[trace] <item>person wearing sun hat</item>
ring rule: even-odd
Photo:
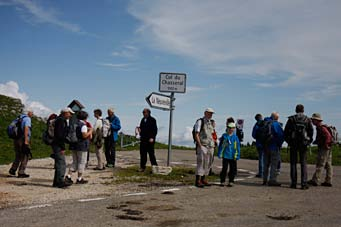
[[[326,170],[326,174],[325,181],[320,186],[332,187],[332,153],[331,149],[332,137],[327,128],[324,124],[322,124],[323,118],[322,120],[321,114],[317,113],[313,113],[311,118],[313,125],[315,125],[317,132],[315,141],[312,143],[317,144],[318,148],[316,167],[315,172],[311,180],[307,183],[313,186],[318,186],[321,176],[323,168],[327,169]]]
[[[203,117],[197,120],[194,126],[194,135],[196,146],[197,164],[196,173],[195,186],[201,188],[205,186],[210,186],[210,185],[205,178],[209,173],[212,164],[215,142],[212,136],[214,132],[214,122],[212,118],[214,111],[211,107],[205,109]]]
[[[224,186],[227,170],[229,166],[228,178],[229,176],[229,182],[228,187],[232,187],[234,183],[234,179],[237,173],[237,162],[240,158],[240,142],[238,137],[234,132],[236,128],[235,122],[231,122],[227,121],[226,125],[227,127],[226,132],[221,136],[218,149],[218,158],[222,158],[222,169],[220,174],[220,178],[221,186]]]

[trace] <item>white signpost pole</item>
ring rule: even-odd
[[[173,117],[173,110],[174,108],[173,103],[175,99],[174,96],[174,92],[171,92],[171,96],[169,97],[171,97],[170,108],[170,114],[169,125],[169,129],[168,146],[168,151],[167,166],[170,166],[171,153],[172,149],[172,133]]]

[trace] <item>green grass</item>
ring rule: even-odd
[[[138,172],[139,166],[133,166],[126,168],[114,168],[114,177],[113,184],[132,183],[144,183],[148,182],[158,186],[183,185],[192,185],[194,182],[195,169],[187,167],[172,167],[172,172],[168,175],[152,174],[151,167],[147,167],[144,172]],[[208,181],[216,181],[219,179],[219,175],[208,176]]]

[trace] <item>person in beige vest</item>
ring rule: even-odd
[[[204,117],[197,120],[195,126],[194,125],[195,135],[196,148],[197,162],[196,175],[195,186],[201,188],[205,186],[210,186],[210,185],[205,178],[209,173],[212,164],[215,142],[212,136],[214,132],[214,124],[212,118],[214,111],[212,108],[207,108],[204,113]]]

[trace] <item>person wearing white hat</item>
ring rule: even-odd
[[[214,132],[214,121],[211,119],[215,111],[211,108],[206,108],[204,113],[204,117],[197,120],[194,127],[194,135],[196,146],[197,164],[196,173],[195,186],[202,188],[202,187],[206,186],[210,186],[210,185],[205,178],[209,173],[212,163],[215,144],[214,138],[211,136]]]
[[[240,142],[238,137],[234,132],[236,128],[236,124],[233,122],[227,122],[226,125],[226,132],[221,136],[218,149],[218,158],[222,158],[222,166],[223,166],[220,174],[220,178],[221,186],[224,186],[227,170],[229,166],[228,178],[229,176],[229,182],[228,187],[232,187],[234,183],[234,179],[237,173],[237,162],[240,158]]]
[[[322,172],[324,167],[326,170],[326,174],[325,181],[320,185],[322,186],[331,187],[332,185],[332,150],[331,152],[332,137],[326,125],[322,124],[323,120],[320,113],[314,113],[311,118],[313,125],[315,125],[317,131],[316,136],[314,143],[318,145],[318,150],[316,168],[315,172],[311,180],[307,183],[313,186],[318,186],[320,182]]]

